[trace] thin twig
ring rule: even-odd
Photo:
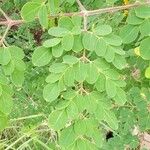
[[[84,31],[87,31],[87,18],[88,20],[87,14],[88,12],[85,8],[80,1],[81,0],[76,0],[77,3],[80,9],[83,14],[83,24],[84,28],[83,26]]]
[[[77,3],[81,11],[85,11],[86,9],[85,8],[80,1],[81,0],[76,0]]]
[[[25,22],[24,20],[11,20],[7,21],[0,21],[0,25],[3,25],[8,26],[6,25],[11,24],[11,26],[17,25],[21,24]]]
[[[40,117],[44,117],[44,115],[42,114],[38,114],[36,115],[32,115],[19,118],[9,120],[11,121],[11,122],[24,120],[29,119],[37,118]]]
[[[0,11],[6,19],[7,20],[9,20],[10,19],[6,13],[0,8]]]
[[[6,37],[8,32],[11,27],[10,24],[9,24],[6,29],[5,32],[0,41],[0,47],[2,45]]]
[[[84,31],[87,31],[87,22],[88,18],[86,13],[83,17],[83,22],[84,26],[83,30],[84,28]]]

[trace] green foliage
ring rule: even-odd
[[[98,0],[85,0],[81,1],[85,8],[91,11],[82,10],[78,13],[82,7],[81,5],[79,10],[79,1],[71,0],[27,0],[23,6],[16,0],[12,0],[1,4],[3,9],[15,19],[22,18],[23,25],[17,24],[13,24],[7,37],[5,37],[0,48],[0,133],[0,149],[30,149],[75,150],[114,150],[135,149],[139,147],[140,143],[139,134],[150,131],[150,110],[149,106],[150,102],[150,80],[150,50],[149,46],[150,40],[150,6],[142,5],[127,11],[119,11],[114,10],[113,6],[125,5],[122,1],[114,0],[109,0],[101,2]],[[111,6],[112,12],[104,13],[107,6]],[[111,131],[114,136],[111,138],[107,139],[107,134]],[[99,16],[99,10],[93,11],[92,10],[102,8]],[[138,133],[134,133],[135,128],[138,128]],[[3,27],[1,33],[6,30]],[[6,8],[12,8],[11,11]]]
[[[4,48],[0,48],[1,51],[0,52],[1,53],[0,60],[1,65],[0,76],[0,115],[1,117],[0,130],[5,129],[3,128],[7,125],[8,119],[7,121],[7,116],[11,113],[13,106],[13,94],[12,84],[19,87],[23,85],[24,80],[25,64],[22,59],[24,58],[24,54],[23,50],[18,47],[14,46],[9,46],[11,47]]]
[[[96,122],[95,126],[96,132],[85,134],[87,133],[82,134],[82,137],[87,136],[91,139],[99,132],[99,123],[106,122],[106,126],[108,126],[114,130],[118,130],[118,121],[116,117],[109,105],[107,107],[106,99],[112,103],[111,99],[115,100],[116,104],[120,105],[124,105],[127,100],[125,92],[122,89],[122,85],[117,84],[116,81],[121,82],[121,74],[114,68],[112,63],[115,57],[115,54],[115,53],[124,58],[124,52],[119,46],[123,43],[120,37],[112,33],[112,28],[107,25],[99,26],[89,32],[85,33],[79,32],[77,33],[78,37],[72,32],[72,28],[74,28],[73,22],[74,18],[65,17],[60,19],[58,23],[58,27],[54,27],[49,29],[48,33],[55,37],[47,40],[42,44],[46,48],[50,47],[51,49],[47,49],[47,52],[55,49],[52,47],[60,47],[69,54],[64,54],[63,59],[61,59],[61,55],[57,55],[57,61],[51,64],[49,69],[50,73],[46,79],[47,85],[44,87],[43,94],[44,99],[48,102],[54,103],[55,102],[54,106],[55,110],[50,113],[49,120],[49,127],[57,131],[60,131],[60,145],[66,149],[73,145],[79,139],[72,129],[75,125],[75,122],[80,120],[82,115],[92,126],[94,124],[88,121],[89,120]],[[38,63],[46,61],[51,60],[51,58],[48,59],[48,55],[42,52],[36,56],[37,52],[35,51],[32,59],[33,63],[37,66],[35,62],[36,58]],[[74,43],[76,42],[74,37],[81,39],[82,50],[75,53],[80,56],[78,57],[71,55]],[[100,54],[93,58],[84,56],[90,52],[94,52]],[[99,144],[92,144],[92,141],[87,138],[88,144],[91,147],[99,148]],[[99,81],[103,79],[103,86],[98,87]],[[38,60],[43,54],[45,55],[43,59]],[[105,33],[102,29],[103,27],[107,29]],[[114,54],[113,58],[110,52],[111,50]],[[105,50],[101,46],[101,42],[104,46]],[[70,124],[68,128],[67,126],[68,122]],[[88,113],[88,117],[84,116]],[[99,138],[102,140],[102,137]],[[84,54],[82,57],[82,53]],[[123,83],[126,81],[122,81]],[[95,86],[97,87],[95,90]],[[85,101],[84,103],[81,101]],[[82,108],[81,110],[78,108]]]

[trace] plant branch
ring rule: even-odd
[[[2,14],[6,19],[7,20],[9,20],[10,19],[6,13],[0,8],[0,11]]]
[[[80,1],[81,0],[76,0],[77,3],[81,11],[85,11],[86,9],[85,8]]]
[[[79,89],[80,90],[78,90],[81,95],[84,93],[87,95],[89,94],[84,88],[83,82],[82,84],[81,82]]]
[[[44,117],[44,115],[42,114],[38,114],[36,115],[26,116],[24,117],[12,119],[10,120],[11,122],[20,121],[28,119],[31,119],[40,117]]]
[[[98,9],[94,10],[87,10],[86,12],[88,16],[92,16],[101,14],[106,13],[110,13],[122,10],[134,8],[145,5],[150,5],[150,1],[143,3],[137,2],[135,3],[122,6],[111,7]],[[72,15],[79,16],[84,16],[84,12],[81,11],[79,12],[62,13],[50,16],[48,17],[50,18],[54,17],[67,16],[74,16]],[[24,20],[11,20],[11,21],[13,25],[17,25],[21,24],[25,22]],[[0,21],[0,25],[8,25],[8,22],[10,21]]]
[[[87,13],[89,11],[87,11],[80,1],[81,0],[76,0],[77,3],[80,9],[83,14],[83,22],[84,28],[83,26],[85,32],[86,30],[87,32],[87,18],[88,20]]]
[[[24,20],[8,20],[10,21],[6,20],[8,21],[0,21],[0,25],[3,25],[8,26],[6,25],[11,24],[11,26],[17,25],[21,24],[25,22]]]
[[[150,5],[150,1],[146,1],[145,3],[135,2],[135,3],[122,6],[111,7],[98,9],[94,10],[86,10],[85,8],[80,1],[81,0],[76,0],[77,4],[79,5],[80,11],[80,12],[63,13],[58,14],[51,16],[48,17],[50,18],[54,17],[67,16],[72,16],[74,15],[78,16],[82,16],[84,20],[84,31],[87,31],[87,22],[88,16],[100,15],[101,14],[107,13],[111,13],[122,10],[134,8],[144,5]],[[24,20],[14,20],[10,19],[4,11],[0,8],[0,12],[3,14],[6,19],[5,21],[0,21],[0,25],[4,25],[8,27],[7,28],[3,36],[0,41],[0,46],[2,45],[4,40],[5,40],[5,38],[10,28],[15,25],[19,25],[25,22]]]
[[[88,11],[88,16],[98,15],[101,14],[106,13],[110,13],[122,10],[134,8],[145,5],[150,5],[150,1],[148,2],[143,3],[137,2],[135,2],[135,3],[122,6],[111,7],[105,8],[94,10]]]
[[[0,47],[2,45],[5,39],[5,37],[6,37],[8,32],[11,27],[9,23],[0,41]]]

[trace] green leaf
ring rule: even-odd
[[[146,78],[150,79],[150,67],[148,67],[147,69],[146,67],[145,76]]]
[[[69,105],[69,101],[63,100],[59,100],[59,101],[55,108],[57,109],[55,110],[58,110],[67,109],[65,108]]]
[[[150,7],[148,6],[141,6],[135,9],[135,14],[136,12],[137,17],[144,18],[150,18]]]
[[[75,68],[71,67],[68,69],[67,70],[64,75],[64,81],[65,85],[70,87],[73,86],[74,86],[75,74],[74,69]]]
[[[68,115],[68,118],[71,120],[78,118],[78,108],[76,104],[75,105],[74,101],[70,101],[70,104],[68,106],[66,110]]]
[[[76,122],[75,121],[74,128],[75,134],[79,135],[77,136],[84,135],[86,134],[86,128],[87,130],[86,124],[84,120],[80,120]]]
[[[95,60],[94,61],[95,66],[96,65],[98,70],[101,72],[103,70],[108,70],[110,68],[110,64],[106,62],[103,58],[99,58]]]
[[[38,15],[39,21],[42,27],[47,29],[48,27],[48,13],[46,5],[42,5],[42,6],[39,10]]]
[[[113,80],[119,80],[120,78],[120,74],[114,69],[108,69],[104,71],[103,72],[107,78],[109,78]]]
[[[67,67],[67,65],[62,63],[55,63],[51,65],[49,69],[50,72],[55,73],[61,73],[65,71]]]
[[[101,92],[105,91],[105,85],[106,79],[104,75],[100,73],[99,76],[99,77],[95,84],[96,89]]]
[[[0,84],[7,85],[9,82],[6,76],[0,71]]]
[[[10,62],[11,58],[11,56],[10,52],[8,48],[4,48],[0,47],[0,64],[2,65],[6,65]]]
[[[144,20],[136,16],[135,11],[133,10],[131,10],[128,16],[127,20],[128,24],[134,25],[138,25],[142,23]]]
[[[76,138],[73,127],[71,126],[67,128],[66,128],[63,130],[62,131],[60,134],[59,142],[60,146],[66,148],[73,144],[75,142]]]
[[[32,0],[32,2],[34,2],[41,3],[42,5],[43,0]]]
[[[82,17],[81,16],[73,15],[72,18],[72,24],[73,22],[74,26],[78,26],[81,27],[82,23]]]
[[[91,137],[92,139],[93,133],[95,130],[96,129],[97,129],[99,125],[97,120],[94,119],[96,118],[90,117],[88,118],[85,119],[85,120],[87,128],[86,135],[87,137]],[[92,148],[92,150],[93,150],[93,149]]]
[[[99,129],[95,129],[95,133],[94,131],[92,137],[93,138],[95,143],[97,147],[101,148],[103,145],[103,136],[101,132],[100,133]]]
[[[5,114],[7,115],[10,114],[13,107],[13,101],[11,95],[10,96],[7,92],[6,94],[6,91],[3,91],[2,95],[0,97],[0,111]]]
[[[80,27],[78,26],[74,26],[72,30],[71,31],[72,34],[75,35],[80,35],[82,31]]]
[[[72,50],[77,53],[81,51],[83,48],[82,39],[81,35],[77,35],[75,36],[74,37],[74,44]]]
[[[0,131],[4,130],[7,125],[8,121],[7,116],[1,112],[0,113]]]
[[[87,104],[86,108],[87,110],[90,114],[94,113],[97,107],[97,98],[94,93],[95,92],[88,94],[90,95],[85,95],[86,102]]]
[[[122,37],[123,43],[127,44],[132,42],[135,41],[136,37],[137,38],[139,32],[139,28],[137,26],[129,25],[130,24],[126,25],[121,29],[120,34],[121,39]]]
[[[77,93],[78,92],[71,89],[67,90],[69,91],[62,92],[64,93],[62,95],[65,100],[72,100],[76,97]]]
[[[57,45],[61,42],[61,39],[57,38],[52,38],[54,39],[49,39],[44,42],[43,45],[43,46],[47,48],[56,46]]]
[[[127,64],[126,59],[122,56],[116,54],[114,59],[113,62],[113,63],[116,68],[121,70],[127,66]]]
[[[98,40],[96,36],[93,34],[89,32],[85,32],[82,39],[83,44],[84,48],[90,51],[94,51],[96,46],[97,40]]]
[[[64,16],[65,17],[61,17],[58,22],[58,26],[64,28],[69,29],[67,30],[72,30],[73,26],[73,25],[72,21],[70,17]]]
[[[107,62],[112,62],[113,61],[115,57],[115,53],[113,48],[110,46],[108,46],[104,57]]]
[[[107,46],[106,42],[101,38],[100,37],[97,41],[95,49],[95,53],[99,56],[104,56],[106,52]]]
[[[116,46],[120,46],[122,44],[122,40],[119,36],[112,34],[110,35],[109,35],[105,37],[104,38],[105,42],[111,45]]]
[[[106,110],[107,108],[103,102],[99,102],[97,105],[97,109],[95,109],[94,114],[95,118],[99,121],[97,122],[101,122],[103,120],[104,120],[105,115],[104,117],[105,112],[105,108]],[[106,98],[105,97],[105,99],[106,99]]]
[[[51,102],[57,99],[60,94],[60,90],[57,83],[51,84],[52,83],[48,84],[44,87],[43,91],[43,95],[44,99],[48,102]]]
[[[52,48],[52,54],[53,56],[58,58],[59,57],[63,54],[63,49],[61,44],[59,44],[53,47]]]
[[[125,81],[121,79],[122,80],[116,80],[115,83],[118,87],[125,87],[126,86],[126,82]]]
[[[48,83],[54,83],[60,79],[62,75],[63,74],[57,74],[51,73],[51,74],[47,76],[46,81]]]
[[[81,62],[79,62],[79,63],[75,65],[75,80],[79,82],[82,82],[86,79],[87,75],[87,65]]]
[[[14,92],[11,86],[9,85],[2,85],[2,87],[3,91],[12,97],[14,94]]]
[[[39,66],[38,67],[47,65],[50,61],[52,57],[50,50],[51,49],[48,49],[42,46],[38,47],[37,47],[33,53],[32,58],[32,62],[35,66]]]
[[[97,69],[93,63],[89,63],[87,66],[87,73],[86,80],[89,84],[93,84],[97,81],[99,74]],[[94,72],[94,76],[93,74]]]
[[[101,26],[97,26],[94,30],[94,32],[96,35],[103,36],[110,34],[112,31],[112,29],[110,25],[99,25]]]
[[[51,128],[57,131],[58,130],[59,130],[65,127],[66,124],[68,120],[68,118],[67,114],[65,110],[55,110],[49,115],[48,122],[48,123],[50,127]]]
[[[0,97],[2,94],[3,90],[1,84],[0,87]]]
[[[71,32],[65,28],[59,27],[53,27],[49,29],[48,32],[50,35],[57,37],[62,37],[67,35]]]
[[[150,47],[148,46],[150,42],[150,37],[147,38],[143,40],[142,41],[140,45],[140,54],[142,58],[146,60],[150,60]]]
[[[56,1],[52,0],[48,0],[48,2],[50,9],[50,14],[52,15],[56,15],[54,14],[58,13],[59,10],[60,0],[54,0]]]
[[[58,88],[59,86],[60,91],[62,91],[66,90],[66,88],[63,78],[61,78],[58,83]]]
[[[77,57],[69,55],[65,55],[63,58],[63,62],[71,65],[76,64],[79,60]]]
[[[24,82],[24,78],[25,80],[24,75],[24,71],[20,71],[16,69],[15,69],[13,73],[12,72],[11,77],[12,83],[16,86],[21,87]]]
[[[62,46],[65,51],[70,51],[73,47],[74,42],[74,38],[72,34],[67,34],[69,35],[63,36],[62,41]]]
[[[106,86],[106,92],[109,98],[111,98],[115,97],[115,96],[117,93],[116,85],[115,85],[114,81],[110,80],[111,79],[106,79],[106,83],[105,88]]]
[[[23,60],[15,60],[15,68],[20,71],[25,71],[26,67],[26,65]]]
[[[7,64],[8,65],[3,66],[3,70],[5,75],[11,75],[13,72],[15,68],[15,65],[13,60],[11,61]]]
[[[71,5],[73,5],[75,2],[75,0],[65,0]]]
[[[115,102],[119,105],[124,105],[126,103],[127,99],[127,97],[125,91],[124,92],[121,88],[117,88],[117,93],[115,97],[114,98]]]
[[[26,3],[22,8],[21,11],[21,15],[24,20],[28,22],[33,21],[37,15],[39,10],[41,6],[41,3],[31,2]]]
[[[84,111],[87,107],[87,102],[85,98],[85,96],[78,94],[74,99],[74,101],[76,104],[78,108],[78,110],[80,113]]]
[[[110,46],[116,54],[123,55],[125,55],[125,51],[120,47],[118,47]]]
[[[20,48],[16,46],[11,46],[7,48],[9,49],[7,50],[9,50],[11,54],[11,58],[15,60],[17,60],[15,59],[19,60],[23,59],[25,55],[23,50]]]
[[[112,112],[108,110],[104,110],[104,119],[112,129],[117,130],[118,128],[118,121],[116,117],[113,112]]]
[[[140,31],[143,37],[144,36],[150,36],[150,19],[149,21],[148,19],[144,21],[140,26]]]

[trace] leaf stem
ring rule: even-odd
[[[0,11],[2,14],[6,19],[7,20],[9,20],[10,19],[6,13],[0,8]]]
[[[86,9],[85,8],[80,1],[81,0],[76,0],[77,3],[81,11],[85,11]]]
[[[0,41],[0,47],[2,45],[7,35],[7,34],[11,27],[9,23]]]
[[[18,118],[12,119],[10,120],[11,122],[24,120],[29,119],[38,118],[39,117],[43,117],[45,115],[41,114],[36,114],[38,115],[32,115]]]

